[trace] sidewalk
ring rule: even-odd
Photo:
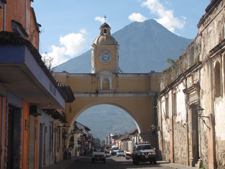
[[[162,166],[169,167],[171,167],[171,169],[197,169],[197,167],[192,167],[179,164],[175,163],[171,163],[163,161],[158,161],[156,162]]]
[[[63,160],[49,166],[44,167],[41,169],[65,169],[72,164],[72,163],[75,159],[74,155],[73,157],[70,158],[72,159]]]

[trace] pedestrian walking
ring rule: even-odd
[[[68,159],[71,159],[71,151],[72,149],[69,145],[68,152]]]
[[[67,159],[68,148],[67,148],[65,144],[63,151],[64,152],[63,156],[63,159]]]

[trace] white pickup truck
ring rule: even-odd
[[[112,146],[110,151],[111,155],[116,155],[118,151],[118,145],[114,145]]]
[[[105,151],[103,147],[95,147],[93,152],[92,155],[92,163],[94,163],[94,161],[103,161],[103,163],[105,163],[106,155],[105,156]]]

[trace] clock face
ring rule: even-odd
[[[101,57],[104,62],[108,62],[110,59],[110,54],[108,52],[104,52],[101,56]]]
[[[101,61],[106,64],[110,62],[112,58],[111,57],[110,53],[106,51],[105,51],[101,53],[100,58]]]

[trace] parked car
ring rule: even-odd
[[[133,164],[139,164],[140,161],[143,162],[149,161],[148,162],[156,164],[156,161],[157,155],[155,151],[157,149],[153,148],[150,144],[137,144],[139,145],[135,145],[133,149],[133,153],[132,156],[133,160]]]
[[[125,152],[125,156],[127,160],[131,159],[132,157],[132,152],[131,154],[130,150],[128,150]]]
[[[110,151],[111,155],[116,155],[118,150],[118,145],[113,145]]]
[[[125,157],[125,152],[122,150],[118,150],[116,155],[117,157],[121,156]]]
[[[106,157],[110,157],[111,155],[110,150],[105,150],[105,153]]]
[[[94,161],[103,161],[104,164],[105,162],[106,157],[104,148],[100,147],[96,147],[95,149],[94,147],[94,150],[92,154],[92,163],[94,163]]]

